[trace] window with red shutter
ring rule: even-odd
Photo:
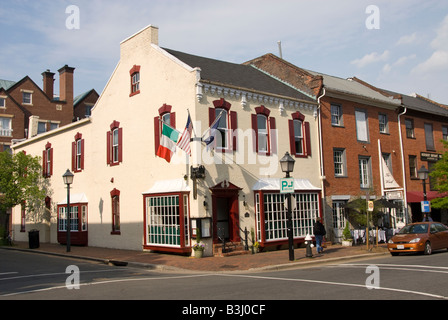
[[[238,138],[237,134],[238,132],[237,127],[238,123],[237,118],[237,112],[233,111],[230,111],[232,105],[224,99],[220,98],[222,99],[213,101],[214,108],[209,108],[209,126],[211,126],[217,117],[221,114],[221,119],[220,119],[215,137],[215,141],[213,143],[215,146],[215,151],[220,152],[229,152],[236,151],[237,149]]]
[[[157,154],[158,149],[160,145],[160,140],[162,129],[161,121],[162,122],[163,122],[170,126],[174,128],[176,128],[176,114],[175,112],[171,112],[173,106],[165,104],[157,111],[159,112],[159,116],[155,117],[154,120],[154,136],[155,154]]]
[[[311,156],[311,148],[310,131],[310,127],[309,122],[305,122],[305,116],[299,112],[297,112],[292,114],[292,119],[288,120],[289,131],[290,145],[290,150],[292,155],[296,157],[301,157],[305,158]]]
[[[108,131],[106,135],[107,139],[107,164],[111,166],[115,166],[120,164],[123,160],[123,128],[120,128],[120,124],[118,121],[114,121],[110,126],[110,131]]]
[[[255,107],[256,114],[252,114],[253,143],[253,148],[254,152],[263,155],[269,155],[277,153],[277,139],[276,122],[275,118],[270,116],[270,110],[262,105],[256,108]]]

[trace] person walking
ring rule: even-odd
[[[323,238],[326,234],[326,231],[324,225],[320,222],[322,221],[320,217],[317,217],[315,224],[314,222],[313,231],[316,240],[316,244],[317,252],[318,254],[322,252],[323,252],[322,243]]]

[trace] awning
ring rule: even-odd
[[[280,182],[281,178],[265,178],[257,181],[252,190],[256,191],[261,190],[280,190]],[[300,191],[320,191],[321,189],[317,187],[314,186],[309,180],[305,179],[294,179],[294,189]]]
[[[415,191],[409,191],[406,193],[407,197],[407,202],[410,203],[418,203],[424,200],[423,196],[423,192]],[[431,200],[436,198],[440,198],[447,197],[448,195],[447,193],[440,193],[437,191],[427,191],[427,200]]]
[[[144,194],[155,194],[162,193],[183,192],[189,192],[190,188],[187,183],[184,179],[175,179],[173,180],[163,180],[155,182],[154,186],[152,188],[145,192],[142,193]]]
[[[70,197],[70,204],[84,203],[88,203],[88,200],[85,194],[83,193],[79,194],[71,194]],[[67,205],[67,198],[65,198],[65,199],[59,202],[58,201],[58,205]]]

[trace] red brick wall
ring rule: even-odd
[[[360,188],[359,168],[358,159],[359,156],[369,156],[371,161],[373,184],[374,192],[377,196],[381,196],[381,187],[379,161],[378,138],[381,142],[382,153],[391,153],[393,175],[398,184],[402,185],[401,157],[399,140],[397,116],[394,110],[375,107],[340,99],[332,98],[327,96],[322,99],[322,125],[323,145],[324,167],[326,179],[325,184],[325,190],[326,196],[337,195],[347,195],[358,196],[365,195],[366,191]],[[357,141],[355,117],[355,109],[364,109],[367,113],[367,117],[369,136],[369,143]],[[347,177],[335,177],[334,171],[333,148],[344,148],[346,152],[347,172]],[[343,127],[332,126],[331,121],[331,103],[342,105],[343,115]],[[380,134],[378,117],[379,113],[386,114],[388,118],[389,134]]]

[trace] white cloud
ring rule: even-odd
[[[390,53],[389,50],[385,50],[382,54],[378,54],[377,52],[372,52],[374,53],[367,54],[363,57],[362,58],[351,61],[351,64],[355,64],[358,68],[362,68],[368,65],[376,62],[385,61],[389,58]]]
[[[419,37],[415,31],[413,34],[409,35],[402,36],[397,42],[396,44],[399,45],[405,45],[414,44],[419,41]]]
[[[448,70],[448,14],[442,22],[436,32],[435,38],[431,42],[431,47],[435,50],[429,58],[423,62],[419,64],[410,72],[414,74],[427,75],[430,73],[439,73]]]

